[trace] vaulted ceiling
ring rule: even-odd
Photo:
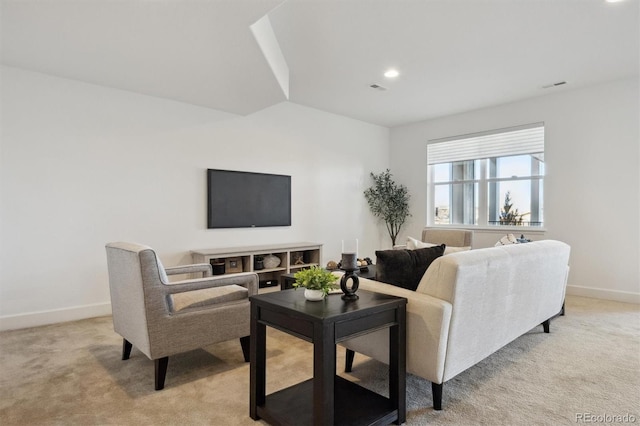
[[[629,0],[611,4],[601,0],[169,0],[1,0],[2,64],[15,67],[240,114],[248,114],[286,100],[387,127],[638,75],[640,60],[639,1]],[[391,68],[398,70],[399,76],[390,80],[382,74]],[[256,22],[266,23],[256,32]],[[563,81],[564,85],[542,88]]]

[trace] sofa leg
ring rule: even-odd
[[[346,349],[345,362],[345,372],[351,372],[353,364],[355,354],[354,350]]]
[[[442,410],[442,402],[443,382],[442,384],[432,383],[433,405],[435,410]]]
[[[544,331],[544,333],[549,333],[550,331],[550,320],[547,320],[542,323]]]
[[[563,302],[561,310],[559,314],[561,316],[565,316],[565,302]]]
[[[168,363],[168,357],[164,357],[154,360],[155,364],[155,391],[162,390],[164,387],[166,374]]]
[[[240,338],[240,341],[244,358],[245,362],[249,362],[250,360],[250,336],[245,336]]]
[[[127,360],[129,359],[132,348],[132,344],[125,339],[123,339],[123,345],[122,356],[122,360]]]

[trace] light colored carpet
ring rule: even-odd
[[[106,317],[48,326],[0,333],[0,425],[257,425],[249,416],[249,365],[243,362],[239,341],[227,342],[170,358],[165,390],[153,391],[153,363],[134,348],[130,361],[121,361],[121,339],[112,331],[111,318]],[[569,296],[567,300],[567,315],[552,321],[550,334],[544,334],[539,326],[444,385],[443,411],[433,411],[430,383],[414,376],[407,377],[408,425],[459,425],[580,424],[603,418],[613,423],[627,414],[640,424],[640,307],[636,305]],[[267,393],[312,377],[311,344],[268,328],[267,355]],[[357,354],[353,373],[341,375],[386,395],[387,381],[386,366]],[[339,372],[344,367],[344,352],[338,350]]]

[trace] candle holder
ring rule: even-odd
[[[343,291],[342,299],[346,301],[351,301],[356,300],[360,297],[356,294],[355,294],[359,286],[359,279],[357,274],[355,274],[355,271],[345,271],[345,273],[342,277],[340,283],[341,290]],[[348,282],[350,279],[353,281],[352,286],[348,288]]]
[[[357,257],[356,253],[342,253],[341,271],[342,270],[346,272],[342,277],[340,283],[340,287],[343,293],[342,300],[349,301],[356,300],[360,297],[355,294],[359,286],[359,276],[354,272],[359,269],[357,266]],[[349,280],[353,281],[351,287],[347,286]]]

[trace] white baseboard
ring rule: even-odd
[[[27,328],[58,323],[78,320],[95,317],[111,315],[112,312],[110,303],[101,303],[60,309],[47,311],[33,312],[15,315],[0,316],[0,331]]]
[[[636,293],[616,290],[569,285],[568,284],[566,293],[572,295],[609,300],[631,303],[640,304],[640,293]]]

